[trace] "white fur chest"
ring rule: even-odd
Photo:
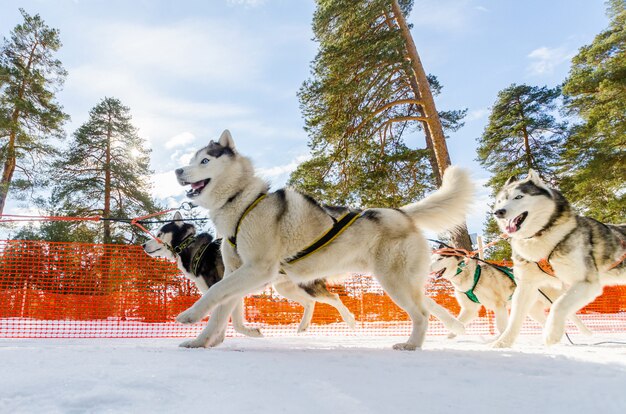
[[[177,265],[182,274],[188,279],[196,284],[197,288],[203,293],[207,291],[208,287],[205,281],[202,277],[193,275],[193,274],[186,271],[182,263],[180,256],[177,256]]]
[[[559,243],[572,231],[576,224],[575,220],[571,220],[567,222],[553,227],[540,236],[523,239],[512,239],[511,244],[513,250],[516,254],[529,261],[537,262],[548,257]]]

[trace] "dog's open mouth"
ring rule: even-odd
[[[514,218],[515,219],[510,220],[506,227],[506,231],[510,234],[516,232],[520,229],[522,224],[528,215],[528,212],[523,212],[523,213]]]
[[[191,185],[191,189],[186,193],[187,197],[192,198],[197,197],[208,184],[210,180],[211,179],[207,179],[193,183],[188,183]]]
[[[440,279],[443,275],[445,272],[447,268],[443,267],[445,268],[441,269],[438,271],[431,272],[432,277],[435,279]]]

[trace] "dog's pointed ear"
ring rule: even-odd
[[[508,178],[504,185],[507,186],[516,181],[517,181],[517,177],[514,175]]]
[[[224,147],[227,147],[234,151],[235,150],[235,146],[234,141],[230,132],[228,129],[227,129],[222,132],[222,133],[219,139],[219,144]]]
[[[178,211],[177,210],[173,217],[173,221],[179,226],[182,226],[183,222],[183,218],[180,212]]]
[[[526,179],[539,187],[547,188],[547,186],[536,171],[532,169],[529,169],[528,175]]]

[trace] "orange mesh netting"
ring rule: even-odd
[[[199,296],[194,284],[183,277],[173,263],[148,257],[139,246],[109,245],[10,240],[0,242],[0,337],[8,338],[187,337],[196,335],[205,324],[184,325],[174,322],[175,316],[195,302]],[[371,276],[355,275],[339,285],[330,287],[354,314],[357,321],[357,329],[352,330],[342,321],[338,312],[329,305],[317,304],[309,334],[372,335],[408,335],[410,327],[408,316],[394,304]],[[265,335],[295,334],[303,309],[299,304],[288,301],[269,289],[245,299],[246,320],[252,325],[261,326]],[[605,288],[604,294],[579,313],[589,328],[597,332],[626,332],[626,286]],[[427,294],[455,314],[460,310],[448,282],[441,280],[427,283]],[[483,311],[480,318],[470,325],[468,332],[472,334],[495,334],[492,314]],[[432,318],[428,334],[445,334],[446,330],[439,321]],[[540,333],[540,327],[529,319],[524,326],[523,333]],[[228,335],[234,334],[230,327]],[[571,333],[577,331],[570,326]]]

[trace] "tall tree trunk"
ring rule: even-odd
[[[12,129],[9,136],[9,141],[7,145],[7,151],[1,180],[0,181],[0,217],[3,213],[11,182],[16,166],[15,144],[16,136],[14,129]],[[18,111],[16,110],[12,119],[17,118]]]
[[[444,134],[425,71],[424,70],[411,34],[408,26],[397,1],[398,0],[392,0],[392,8],[394,15],[405,41],[407,51],[419,90],[427,126],[432,140],[434,153],[437,161],[438,169],[435,173],[442,177],[445,170],[449,165],[449,157]]]
[[[428,148],[433,150],[436,165],[431,161],[436,180],[437,185],[441,185],[443,174],[446,168],[451,165],[450,158],[442,126],[435,104],[427,77],[408,26],[397,1],[398,0],[392,0],[391,4],[392,10],[405,42],[407,51],[414,77],[414,83],[412,80],[411,85],[417,84],[419,96],[417,98],[422,101],[423,114],[426,118],[425,125],[426,144]],[[451,233],[452,242],[456,247],[460,247],[468,250],[472,250],[471,240],[466,226],[464,223],[459,230]]]
[[[518,95],[516,101],[519,110],[519,114],[523,123],[522,134],[524,146],[526,162],[527,164],[527,169],[533,168],[532,157],[532,152],[529,140],[530,138],[527,126],[526,119],[522,103]]]
[[[10,128],[9,141],[7,145],[7,154],[0,183],[0,217],[3,213],[10,186],[17,163],[17,159],[15,151],[15,146],[17,135],[17,127],[20,115],[20,111],[16,105],[13,111],[11,118],[11,124]],[[23,98],[26,87],[27,78],[32,66],[35,52],[40,42],[36,40],[30,52],[28,60],[24,68],[24,72],[21,84],[19,88],[17,97],[20,102]]]
[[[110,218],[111,206],[111,151],[112,129],[112,121],[110,113],[107,128],[107,137],[104,169],[105,173],[104,196],[104,201],[103,218]],[[104,231],[103,242],[107,244],[111,243],[111,222],[105,219],[103,227]]]

